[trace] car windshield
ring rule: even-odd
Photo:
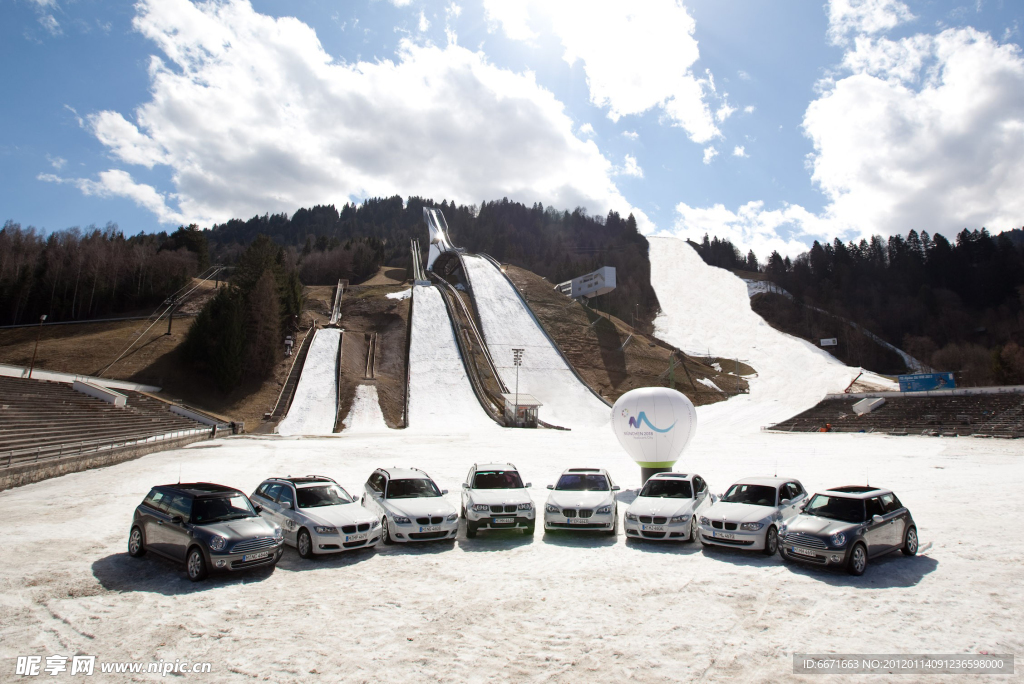
[[[721,499],[721,502],[751,504],[765,506],[775,506],[775,498],[776,492],[775,488],[771,486],[747,484],[734,484]]]
[[[231,495],[196,499],[193,505],[191,521],[195,524],[205,524],[252,517],[257,515],[248,498],[240,493]]]
[[[692,489],[689,481],[674,479],[649,479],[640,492],[639,496],[644,497],[677,498],[692,498]]]
[[[571,473],[562,475],[555,487],[556,490],[577,491],[609,491],[610,489],[606,476],[598,474],[587,474]]]
[[[386,499],[393,499],[427,497],[438,497],[442,494],[432,480],[420,478],[415,479],[407,479],[391,480],[387,486]]]
[[[346,491],[336,484],[321,485],[297,488],[298,508],[311,508],[352,503],[353,499]]]
[[[865,522],[865,510],[863,500],[853,498],[816,494],[804,509],[805,514],[854,523]]]
[[[479,471],[475,476],[472,485],[474,489],[505,489],[522,488],[523,486],[520,476],[517,471]]]

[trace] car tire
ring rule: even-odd
[[[617,536],[618,532],[618,524],[617,505],[613,511],[613,524],[611,529],[604,533],[608,536],[613,537]]]
[[[309,559],[313,557],[314,553],[312,545],[312,541],[310,533],[305,528],[301,528],[296,538],[296,548],[300,557],[304,559]]]
[[[394,541],[390,534],[389,524],[386,516],[384,516],[381,523],[382,527],[381,538],[382,543],[386,545],[392,545]]]
[[[696,522],[696,518],[691,516],[690,528],[688,537],[684,541],[688,543],[692,543],[698,540],[698,534]]]
[[[794,562],[794,558],[787,553],[780,544],[779,553],[780,557],[785,561],[783,562],[790,563]]]
[[[773,556],[778,552],[779,546],[777,528],[771,524],[766,532],[763,553],[767,556]]]
[[[463,519],[467,519],[467,514],[465,506],[462,506],[461,509],[460,513],[460,517]]]
[[[847,572],[852,575],[857,576],[863,575],[866,569],[868,562],[868,556],[866,548],[862,543],[857,543],[851,549],[849,558],[847,562]]]
[[[916,526],[910,526],[905,534],[904,543],[901,549],[902,553],[907,556],[914,556],[917,554],[919,547],[919,540],[917,534]]]
[[[472,522],[467,520],[466,531],[466,537],[470,539],[475,538],[477,535],[478,527]]]
[[[141,528],[137,526],[133,526],[130,532],[128,546],[128,552],[131,557],[140,557],[145,555],[146,550],[142,533]]]
[[[193,582],[198,582],[206,579],[208,572],[204,554],[199,547],[194,546],[189,549],[186,559],[186,568],[189,579]]]
[[[535,532],[535,522],[531,521],[526,526],[524,529],[524,535],[532,537]]]

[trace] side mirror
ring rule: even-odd
[[[554,489],[554,486],[549,484],[548,486],[547,484],[547,489],[552,490]]]
[[[288,509],[293,509],[294,507],[293,503],[289,502],[285,502],[281,504],[283,508]]]
[[[872,521],[876,524],[880,524],[884,522],[884,518],[880,515],[876,514],[872,516]]]
[[[787,506],[791,504],[791,499],[787,498],[781,500],[780,505],[783,506]]]
[[[442,489],[441,492],[442,495],[447,495],[449,492],[449,490],[447,489]]]
[[[470,488],[468,483],[464,482],[462,484],[462,488],[464,489],[468,489]]]
[[[799,510],[803,511],[806,507],[808,504],[808,502],[806,501],[799,506]]]
[[[260,504],[254,504],[254,509],[257,513],[261,513],[264,509],[263,508]]]
[[[612,491],[620,491],[621,487],[617,485],[615,485],[612,487]]]
[[[528,488],[527,489],[532,487],[532,483],[528,482],[524,484],[524,488]]]
[[[178,524],[179,525],[183,523],[183,517],[179,515],[176,515],[171,518],[170,522],[174,524]]]

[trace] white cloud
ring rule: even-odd
[[[588,122],[581,125],[578,129],[578,134],[585,137],[595,137],[595,131],[592,125]]]
[[[421,10],[419,15],[418,28],[419,32],[424,32],[428,30],[430,26],[430,23],[427,19],[423,10]]]
[[[684,6],[673,0],[649,0],[643,3],[622,3],[615,0],[570,0],[556,3],[538,0],[527,3],[483,0],[489,22],[501,25],[508,37],[517,40],[532,41],[546,30],[558,36],[564,50],[563,57],[568,64],[583,63],[592,104],[606,109],[613,122],[624,116],[640,114],[660,107],[674,125],[683,128],[692,140],[700,144],[720,135],[707,99],[714,96],[711,78],[697,78],[691,70],[699,55],[698,45],[693,36],[696,25]]]
[[[635,157],[627,154],[624,158],[624,165],[617,168],[617,173],[621,175],[625,175],[639,178],[643,178],[643,171],[639,166]]]
[[[729,102],[724,102],[715,113],[715,117],[718,122],[723,122],[730,116],[738,110],[727,103]]]
[[[397,7],[405,7],[410,5],[412,0],[390,0],[391,4]]]
[[[745,146],[735,146],[732,153],[733,156],[745,158],[750,156],[745,152]]]
[[[46,155],[47,160],[49,161],[51,165],[54,169],[59,170],[66,164],[66,159],[59,156]]]
[[[744,107],[744,113],[748,114],[752,114],[756,111],[756,107],[752,105],[747,105],[749,106]]]
[[[706,165],[710,164],[714,157],[719,154],[715,147],[709,146],[704,149],[703,154],[703,163]]]
[[[168,207],[165,196],[149,185],[136,183],[126,171],[113,169],[98,174],[99,180],[76,178],[64,178],[51,174],[38,174],[37,179],[43,181],[75,185],[84,195],[104,198],[113,197],[123,197],[131,200],[137,205],[155,214],[161,223],[182,224],[187,222],[182,214]]]
[[[742,70],[737,71],[737,76],[742,80],[746,81],[750,81],[751,77],[748,72]]]
[[[596,213],[633,211],[640,225],[650,229],[650,220],[626,201],[611,180],[616,170],[592,141],[577,138],[563,105],[528,72],[521,74],[493,66],[484,55],[450,43],[444,47],[402,41],[395,61],[340,63],[325,52],[312,28],[293,18],[273,18],[259,14],[244,0],[195,5],[185,0],[144,0],[138,4],[134,28],[158,45],[170,63],[153,57],[150,67],[150,98],[128,118],[109,110],[89,116],[86,124],[117,160],[127,164],[169,167],[175,192],[165,198],[148,186],[134,184],[124,171],[105,171],[98,181],[71,180],[85,193],[127,195],[165,221],[203,223],[372,196],[420,195],[471,203],[504,197],[568,208],[583,206]]]
[[[904,22],[910,21],[915,18],[906,4],[899,0],[832,0],[829,4],[829,25],[828,36],[833,43],[838,45],[845,44],[851,34],[866,35],[873,35],[887,31]]]
[[[52,35],[57,36],[62,35],[62,30],[59,23],[52,14],[44,14],[38,18],[39,23]]]
[[[734,212],[719,204],[705,208],[695,208],[680,202],[676,207],[677,218],[671,231],[665,231],[661,234],[670,234],[700,242],[704,234],[730,240],[741,250],[753,249],[761,260],[775,250],[784,255],[795,255],[807,250],[807,244],[826,230],[821,219],[801,207],[794,205],[785,205],[781,210],[765,211],[763,202],[748,202]]]
[[[626,130],[628,131],[623,131],[622,136],[630,140],[634,141],[639,138],[639,134],[635,131],[630,131]]]

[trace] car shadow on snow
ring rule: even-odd
[[[687,542],[655,540],[644,539],[626,536],[626,547],[650,553],[681,555],[693,555],[701,551],[701,547],[699,542]]]
[[[793,573],[821,581],[832,586],[851,587],[870,589],[885,588],[907,588],[915,586],[921,582],[924,577],[937,569],[939,563],[932,557],[919,555],[908,557],[897,551],[870,560],[864,574],[858,577],[849,574],[843,569],[817,567],[797,562],[778,560],[784,563]]]
[[[278,568],[290,572],[300,572],[325,568],[343,568],[350,567],[373,557],[375,547],[363,548],[355,550],[329,554],[319,554],[307,559],[301,558],[296,550],[286,545],[284,554],[278,562]]]
[[[616,545],[622,533],[612,536],[607,536],[602,530],[567,530],[547,530],[543,532],[543,539],[544,543],[565,547],[586,548],[606,547]]]
[[[477,553],[486,552],[500,552],[534,543],[534,536],[525,534],[520,529],[509,530],[492,530],[478,532],[478,536],[472,540],[463,535],[458,536],[457,543],[461,551]]]
[[[106,590],[121,592],[149,592],[171,596],[195,593],[219,587],[264,581],[273,573],[272,568],[263,568],[234,573],[212,573],[202,582],[193,582],[188,579],[183,563],[176,563],[152,553],[140,558],[133,558],[126,553],[118,553],[95,560],[91,567],[93,575]]]

